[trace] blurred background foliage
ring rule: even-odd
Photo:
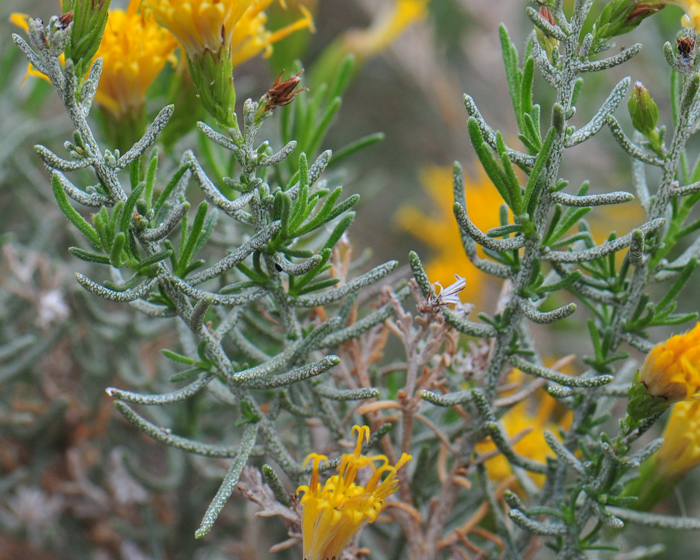
[[[227,463],[185,458],[179,451],[167,449],[135,432],[116,416],[103,388],[116,384],[150,388],[173,373],[159,351],[177,336],[156,320],[132,321],[135,311],[94,302],[78,287],[71,272],[80,264],[65,251],[73,235],[53,200],[49,178],[31,148],[38,142],[57,149],[72,129],[49,83],[31,78],[23,84],[26,63],[11,41],[10,13],[17,11],[46,19],[58,11],[57,0],[1,0],[0,5],[0,371],[0,560],[65,559],[164,559],[268,558],[267,548],[285,537],[281,524],[254,518],[255,506],[236,496],[210,538],[197,542],[191,537]],[[362,195],[350,237],[357,255],[371,248],[372,265],[394,258],[405,264],[409,250],[417,249],[427,263],[429,276],[447,286],[456,272],[468,279],[462,300],[475,302],[479,310],[493,308],[500,287],[471,267],[461,249],[451,209],[451,164],[459,159],[468,173],[467,200],[479,210],[474,222],[483,230],[496,226],[499,197],[478,166],[468,138],[462,93],[469,92],[494,128],[516,130],[501,60],[497,26],[504,21],[516,43],[523,44],[531,24],[524,15],[525,0],[430,0],[427,18],[409,27],[379,55],[362,58],[324,147],[336,149],[360,137],[382,131],[386,139],[345,161],[343,182],[348,190]],[[277,44],[271,58],[255,58],[236,69],[238,101],[260,97],[281,70],[291,70],[297,57],[307,69],[318,63],[333,64],[333,53],[359,29],[365,29],[393,0],[287,0],[291,11],[301,1],[314,11],[316,32],[300,31]],[[629,35],[618,38],[619,47],[639,40],[646,46],[629,66],[588,76],[578,112],[581,125],[627,71],[648,87],[659,106],[662,119],[670,119],[668,66],[662,63],[662,44],[675,37],[682,11],[671,6]],[[564,174],[574,182],[591,181],[591,193],[630,189],[630,162],[606,131],[564,161]],[[642,211],[634,203],[592,213],[591,220],[599,243],[612,226],[623,234],[642,221]],[[648,529],[630,534],[630,542],[667,545],[663,558],[697,558],[695,539]],[[557,347],[575,353],[584,337],[585,313],[579,313],[547,337],[538,337],[543,355],[555,355]],[[665,512],[699,514],[698,475],[688,477],[660,508]],[[197,415],[213,414],[192,400],[171,410],[170,424],[185,436]],[[149,115],[153,117],[168,95],[168,81],[177,70],[166,70],[150,93]],[[697,277],[681,296],[680,308],[697,309]],[[271,29],[288,23],[290,16],[276,5],[269,11]],[[196,144],[194,134],[176,140],[178,151]],[[196,115],[195,99],[181,99],[186,111]],[[536,98],[552,94],[536,79]],[[277,556],[291,559],[300,553],[295,548]],[[137,476],[137,463],[153,477]],[[628,129],[626,110],[617,113]]]

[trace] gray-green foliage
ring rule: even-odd
[[[203,537],[211,528],[249,460],[272,459],[294,483],[302,483],[309,472],[299,462],[311,449],[307,419],[319,418],[337,443],[342,439],[353,416],[345,401],[377,397],[401,401],[402,424],[385,444],[414,454],[417,466],[398,494],[408,508],[395,512],[404,534],[391,533],[391,553],[398,558],[406,541],[409,559],[431,560],[439,556],[438,544],[449,528],[463,524],[483,501],[494,512],[490,526],[501,539],[505,558],[521,559],[538,534],[560,559],[598,558],[599,550],[617,550],[602,528],[622,529],[625,521],[666,528],[697,529],[697,522],[630,511],[633,499],[620,494],[641,463],[660,446],[658,439],[634,454],[630,447],[659,417],[654,417],[631,431],[608,436],[601,431],[617,398],[625,397],[631,369],[624,343],[645,353],[650,347],[648,328],[686,323],[697,314],[676,312],[676,299],[696,266],[700,243],[692,240],[700,221],[688,221],[700,195],[700,165],[689,168],[685,144],[700,128],[699,76],[692,56],[678,55],[668,43],[664,50],[672,70],[673,132],[653,131],[654,145],[626,132],[614,116],[629,91],[631,79],[621,80],[583,127],[571,126],[585,75],[620,66],[641,50],[637,44],[607,58],[597,58],[612,46],[592,33],[582,33],[593,1],[577,0],[569,18],[560,0],[547,2],[556,26],[532,8],[526,12],[536,27],[521,56],[504,27],[500,30],[507,78],[522,148],[508,145],[505,134],[491,129],[471,97],[465,96],[469,134],[479,160],[504,201],[500,226],[483,233],[470,219],[460,164],[454,169],[454,212],[466,254],[481,271],[508,284],[497,312],[473,322],[466,313],[442,307],[416,253],[409,258],[420,292],[417,321],[399,307],[408,289],[355,322],[356,294],[394,269],[393,261],[352,279],[330,274],[333,252],[353,220],[354,196],[342,199],[342,191],[320,177],[329,166],[379,137],[367,137],[335,155],[317,152],[347,83],[351,60],[338,73],[337,82],[297,99],[282,115],[283,147],[276,153],[267,141],[255,145],[259,129],[272,112],[262,112],[265,100],[245,102],[241,128],[220,131],[200,122],[204,165],[188,150],[163,180],[168,164],[153,146],[173,111],[164,107],[140,142],[123,154],[100,148],[87,120],[101,68],[99,60],[81,86],[69,60],[63,68],[57,61],[65,36],[30,20],[30,45],[18,37],[14,39],[35,67],[49,76],[76,128],[67,160],[40,145],[35,150],[50,171],[55,201],[86,242],[69,252],[93,267],[76,279],[91,294],[130,306],[156,323],[172,317],[177,324],[180,347],[162,351],[173,367],[169,382],[186,385],[148,394],[114,388],[108,389],[123,417],[158,442],[199,456],[234,459],[196,534]],[[630,232],[596,245],[585,216],[597,206],[629,204],[635,196],[625,191],[589,195],[587,182],[571,193],[559,170],[566,152],[607,129],[630,156],[636,198],[648,219]],[[332,351],[395,316],[392,332],[401,334],[407,352],[405,389],[337,386],[328,373],[341,362]],[[517,453],[499,421],[515,405],[542,387],[573,413],[573,423],[560,440],[550,432],[544,436],[555,457],[542,463]],[[569,292],[588,309],[592,353],[585,373],[574,377],[543,365],[529,324],[550,325],[580,312],[574,303],[562,303]],[[205,391],[235,411],[235,420],[213,433],[198,430],[195,422],[174,422],[173,431],[159,412],[137,412],[131,405],[153,407],[180,402],[197,402]],[[510,462],[523,494],[505,493],[508,513],[502,511],[475,445],[488,437]],[[450,326],[462,334],[491,342],[482,371],[438,359]],[[513,366],[533,378],[513,397],[497,398],[504,374]],[[181,482],[184,470],[176,456],[170,457],[172,476],[157,482],[132,465],[132,473],[153,489]],[[540,76],[557,94],[550,113],[532,100],[535,76]],[[444,445],[451,451],[450,475],[442,482],[426,466]],[[289,503],[282,484],[270,465],[261,469],[278,502]],[[661,178],[655,189],[647,185],[645,166],[661,168]],[[466,475],[476,482],[465,501],[455,480]],[[97,182],[82,188],[71,177],[92,169]],[[447,394],[424,388],[423,383],[443,375]],[[647,285],[664,282],[669,288],[655,303]],[[546,476],[542,488],[535,486],[525,471]],[[468,420],[449,416],[457,406],[468,412]],[[386,423],[373,437],[371,445],[393,428]],[[91,209],[91,219],[73,207],[74,202]],[[6,354],[20,353],[26,341],[18,342]],[[496,555],[495,540],[481,544]],[[516,167],[528,177],[523,185]],[[424,517],[407,515],[412,508]]]
[[[522,558],[533,534],[541,536],[560,559],[596,558],[597,550],[620,550],[605,540],[603,526],[622,530],[626,521],[667,528],[692,529],[698,525],[694,520],[666,518],[626,510],[636,499],[619,495],[640,461],[629,455],[631,444],[649,429],[658,416],[628,434],[621,425],[619,435],[605,435],[599,427],[608,420],[612,401],[602,396],[626,396],[626,387],[606,386],[622,368],[616,366],[630,355],[621,348],[625,343],[643,352],[650,351],[649,327],[683,324],[697,317],[697,312],[677,313],[675,300],[696,266],[699,244],[691,239],[700,222],[687,220],[699,199],[700,166],[689,167],[686,143],[699,128],[700,104],[695,53],[678,53],[668,42],[664,49],[671,68],[675,129],[666,134],[667,144],[658,148],[629,138],[613,115],[629,90],[630,78],[622,79],[588,123],[578,129],[570,124],[586,74],[611,69],[630,60],[642,47],[638,43],[604,59],[593,58],[613,45],[597,43],[593,53],[594,33],[582,33],[592,0],[576,0],[571,17],[565,15],[562,1],[547,2],[558,25],[552,26],[537,10],[529,9],[528,14],[543,35],[529,39],[521,62],[504,26],[500,30],[507,78],[524,151],[507,145],[501,133],[490,128],[471,96],[465,95],[471,140],[481,163],[514,217],[502,211],[502,226],[483,233],[469,219],[460,165],[455,165],[455,212],[466,254],[482,272],[509,280],[508,293],[495,316],[480,315],[492,330],[443,310],[444,319],[461,332],[473,336],[495,338],[484,387],[443,395],[423,391],[423,398],[439,406],[467,405],[475,414],[466,430],[471,436],[460,451],[465,464],[485,429],[513,466],[548,475],[542,489],[531,488],[525,504],[515,493],[506,495],[514,528],[499,527],[509,558]],[[558,174],[566,150],[590,139],[607,127],[632,160],[635,193],[648,219],[631,232],[618,237],[614,232],[598,246],[584,217],[595,206],[629,203],[634,197],[628,192],[589,195],[587,182],[573,194],[563,192],[569,183]],[[497,386],[509,365],[547,381],[549,393],[573,412],[573,423],[560,442],[551,433],[545,438],[557,458],[544,465],[517,455],[502,435],[495,420],[501,411],[494,407]],[[593,318],[588,321],[593,354],[584,358],[590,369],[574,378],[543,366],[528,330],[528,323],[551,324],[575,313],[575,303],[544,312],[537,308],[554,293],[566,290],[586,306]],[[541,107],[532,100],[535,69],[557,93],[550,117],[542,123]],[[412,256],[412,267],[426,297],[432,290],[416,254]],[[661,167],[661,179],[654,190],[647,185],[645,166]],[[646,289],[649,283],[666,282],[666,294],[656,303]],[[523,187],[513,168],[517,166],[529,177]],[[480,245],[490,260],[479,259],[475,245]],[[695,40],[693,31],[682,32]],[[655,441],[648,455],[659,447]]]
[[[113,388],[107,390],[126,419],[158,441],[189,452],[210,457],[236,458],[196,534],[202,538],[210,529],[236,485],[249,456],[265,455],[275,461],[292,481],[301,483],[306,469],[289,452],[278,425],[295,415],[303,427],[308,410],[321,419],[337,440],[343,436],[340,402],[377,396],[375,388],[343,389],[325,374],[340,361],[327,350],[361,334],[388,317],[382,308],[352,326],[348,324],[357,292],[385,277],[397,264],[391,261],[352,279],[333,272],[332,252],[352,223],[357,195],[342,199],[342,187],[331,187],[321,176],[333,157],[329,150],[310,161],[306,157],[316,153],[340,101],[353,60],[348,59],[324,106],[324,89],[308,102],[297,99],[297,116],[287,110],[283,127],[301,136],[306,152],[293,154],[298,143],[291,139],[276,153],[267,141],[256,143],[256,134],[273,110],[265,110],[266,98],[244,103],[242,129],[231,128],[223,134],[200,122],[200,134],[224,149],[219,154],[235,166],[235,173],[212,180],[191,151],[186,151],[168,180],[161,184],[160,155],[154,145],[173,112],[171,105],[161,110],[141,140],[123,154],[101,148],[87,120],[101,72],[101,60],[97,59],[84,82],[76,76],[70,59],[62,66],[59,61],[69,29],[59,29],[54,17],[44,29],[39,20],[30,20],[29,44],[15,34],[15,42],[37,69],[48,77],[63,102],[75,128],[72,141],[64,143],[71,159],[66,159],[39,145],[35,150],[51,174],[54,197],[65,216],[84,237],[83,247],[70,247],[72,256],[97,266],[91,269],[100,281],[79,273],[76,280],[89,292],[112,302],[124,303],[157,320],[176,316],[190,331],[181,329],[182,351],[163,350],[164,355],[182,369],[171,377],[171,383],[187,381],[187,385],[163,394],[146,395]],[[215,445],[170,433],[169,428],[155,425],[125,404],[164,405],[192,398],[205,388],[237,409],[238,420],[227,434],[240,433],[240,444]],[[211,253],[217,225],[225,221],[229,235],[222,241],[228,252],[210,264],[198,256]],[[97,182],[88,186],[77,185],[68,175],[90,168]],[[189,184],[196,184],[204,198],[191,213]],[[312,320],[311,310],[323,306],[330,315],[323,320]],[[92,211],[90,219],[73,207],[75,203]],[[217,160],[210,153],[209,161],[218,169]]]

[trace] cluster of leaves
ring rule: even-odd
[[[301,146],[290,138],[279,152],[274,153],[268,141],[256,145],[256,135],[265,121],[277,112],[267,96],[243,104],[243,127],[219,131],[200,121],[206,166],[222,174],[214,182],[191,151],[186,152],[175,166],[153,146],[173,113],[172,105],[161,110],[142,138],[124,153],[101,149],[87,121],[92,95],[96,89],[101,67],[98,60],[85,80],[79,80],[69,60],[63,68],[57,61],[56,36],[45,42],[34,39],[52,30],[30,32],[31,46],[17,36],[15,40],[58,89],[76,129],[72,142],[65,143],[71,159],[63,158],[41,145],[35,149],[52,174],[53,193],[61,211],[92,247],[71,247],[70,254],[93,265],[107,266],[111,277],[99,283],[79,273],[78,282],[91,293],[114,302],[127,303],[150,317],[181,317],[191,333],[180,333],[182,349],[164,351],[165,358],[187,368],[170,376],[169,383],[187,382],[186,386],[158,394],[141,394],[114,388],[107,390],[125,417],[155,439],[176,448],[211,457],[236,457],[196,534],[201,537],[209,531],[233,489],[249,456],[269,455],[296,483],[305,478],[301,462],[310,449],[306,417],[319,415],[337,440],[343,436],[339,416],[347,405],[342,402],[376,396],[375,388],[341,389],[327,373],[340,359],[326,351],[362,334],[388,317],[385,309],[379,309],[354,325],[354,299],[360,290],[386,276],[397,264],[391,261],[355,278],[346,277],[337,246],[353,221],[357,195],[342,200],[342,187],[320,178],[327,167],[379,138],[375,136],[352,144],[333,159],[330,150],[315,156],[336,112],[353,67],[352,57],[347,57],[332,84],[296,96],[294,106],[285,108],[281,130],[283,138],[294,133],[301,141],[303,150],[297,157],[288,157]],[[239,411],[235,425],[245,427],[238,446],[214,445],[174,434],[152,423],[126,404],[165,405],[190,399],[205,388]],[[302,441],[291,455],[276,424],[288,423],[291,415]],[[92,168],[97,184],[81,187],[66,175]],[[195,182],[204,196],[191,217],[189,183]],[[214,239],[230,249],[225,256],[215,257]],[[90,220],[74,208],[74,203],[94,209]],[[120,178],[128,171],[130,187],[127,192]],[[159,189],[164,170],[169,178]],[[219,215],[227,216],[225,229]]]

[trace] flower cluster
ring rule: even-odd
[[[310,484],[298,487],[297,493],[304,493],[300,502],[303,508],[302,515],[303,551],[305,560],[326,560],[340,558],[341,553],[365,521],[373,522],[386,503],[384,499],[398,489],[397,471],[411,459],[411,455],[403,454],[396,466],[391,466],[386,456],[378,455],[369,457],[361,454],[363,439],[368,442],[370,433],[368,426],[353,426],[353,433],[357,432],[357,442],[353,454],[343,454],[338,468],[338,474],[331,477],[322,486],[319,480],[319,463],[328,461],[327,457],[313,453],[307,458],[306,463],[313,461],[313,469]],[[373,471],[369,480],[364,486],[356,480],[359,470],[369,466]]]

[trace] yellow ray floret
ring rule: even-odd
[[[266,26],[267,16],[264,11],[275,0],[258,0],[251,5],[242,16],[238,24],[234,29],[231,41],[231,51],[233,66],[237,66],[261,53],[267,57],[272,53],[272,45],[288,36],[295,31],[307,28],[314,30],[312,16],[306,7],[300,6],[303,17],[295,22],[273,32],[269,31]]]
[[[158,22],[173,33],[190,57],[199,57],[207,51],[214,53],[224,52],[231,55],[234,67],[264,51],[268,55],[272,45],[298,29],[313,27],[311,15],[306,8],[300,7],[303,17],[296,22],[275,32],[270,32],[266,27],[267,18],[263,11],[275,0],[144,0],[145,4],[152,10]]]
[[[117,117],[143,106],[147,91],[168,61],[175,65],[177,61],[174,55],[176,40],[168,31],[159,26],[151,14],[137,11],[140,0],[131,0],[128,11],[114,10],[110,12],[103,38],[96,56],[103,58],[103,70],[95,100]]]
[[[254,0],[144,0],[145,4],[151,9],[158,23],[167,28],[180,42],[189,56],[197,56],[207,50],[213,52],[219,52],[221,48],[230,49],[231,39],[236,25],[249,7],[254,4]]]
[[[329,462],[325,456],[313,453],[307,459],[305,463],[313,462],[313,468],[310,484],[300,486],[296,493],[301,493],[303,545],[305,560],[330,560],[337,559],[365,521],[373,522],[385,504],[385,498],[397,490],[398,486],[397,471],[411,459],[411,455],[403,454],[395,467],[390,465],[386,456],[382,455],[368,457],[361,454],[363,440],[369,441],[370,430],[367,426],[353,426],[353,433],[357,431],[357,442],[353,454],[342,454],[337,474],[329,478],[324,485],[320,484],[318,468],[321,462]],[[366,467],[371,468],[373,472],[365,487],[355,481],[359,470]],[[386,472],[387,476],[382,480]]]

